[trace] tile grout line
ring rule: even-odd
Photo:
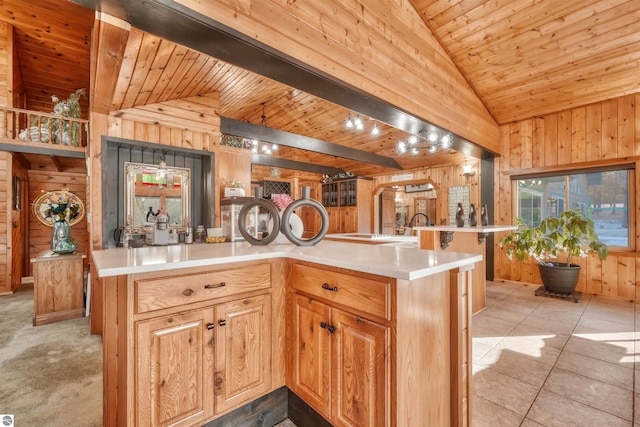
[[[551,373],[555,368],[558,360],[565,351],[568,353],[578,354],[564,349],[570,340],[574,336],[574,332],[588,308],[595,298],[591,298],[586,304],[568,339],[563,346],[558,357],[552,366],[542,385],[540,387],[521,424],[521,426],[525,422],[533,404],[537,399],[540,393]],[[633,378],[632,379],[632,405],[631,420],[632,426],[635,425],[635,371],[636,361],[634,356],[634,361],[632,371]],[[549,392],[556,395],[601,412],[603,412],[620,419],[624,421],[630,421],[615,414],[595,407],[589,404],[581,402],[570,397],[563,396],[554,392]],[[636,334],[636,329],[635,324],[636,316],[635,303],[634,305],[634,331],[633,335],[634,343],[634,354],[636,342],[635,340]],[[572,373],[591,380],[592,378],[576,373]],[[623,388],[610,383],[602,382],[606,384],[623,389]],[[541,424],[538,420],[534,422]]]
[[[526,413],[520,426],[526,421],[531,409],[535,403],[539,396],[541,392],[549,377],[553,371],[560,357],[563,353],[576,328],[583,316],[586,309],[591,302],[590,298],[582,311],[568,338],[560,350],[560,352],[551,367],[547,375],[538,390],[535,397],[532,401]],[[538,309],[543,303],[541,303],[536,308],[530,315]],[[541,424],[539,421],[533,420],[537,423]],[[529,316],[522,321],[527,319]]]

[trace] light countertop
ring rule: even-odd
[[[362,233],[341,233],[339,234],[327,234],[324,238],[332,239],[347,240],[369,242],[379,242],[383,243],[398,242],[417,242],[419,237],[408,235],[390,235],[384,234]]]
[[[441,231],[454,232],[479,233],[488,233],[506,231],[512,231],[517,229],[517,226],[507,225],[498,225],[476,226],[472,227],[468,226],[462,227],[458,227],[449,225],[447,226],[435,226],[413,227],[413,230]]]
[[[400,279],[412,280],[482,261],[482,255],[442,252],[384,245],[366,245],[325,240],[314,246],[296,246],[292,244],[272,244],[264,246],[253,246],[246,242],[239,242],[215,244],[200,244],[160,246],[151,246],[139,248],[114,248],[92,252],[95,270],[99,277],[103,277],[224,264],[228,263],[269,259],[282,257],[348,269]]]

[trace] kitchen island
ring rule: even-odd
[[[471,272],[480,255],[417,250],[409,248],[324,241],[313,247],[286,245],[251,246],[245,242],[110,249],[92,252],[94,269],[99,278],[103,303],[104,380],[104,426],[183,425],[197,426],[240,413],[246,419],[257,401],[285,387],[332,425],[385,426],[426,425],[435,426],[470,425],[471,342],[470,325]],[[266,413],[255,413],[258,420]]]
[[[423,249],[450,252],[461,252],[482,255],[483,259],[476,266],[473,272],[473,285],[472,314],[478,313],[486,308],[486,244],[485,240],[489,233],[514,230],[518,228],[510,225],[488,225],[484,226],[469,226],[465,227],[445,226],[414,227],[418,234],[419,248]]]

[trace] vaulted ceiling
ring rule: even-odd
[[[441,44],[497,123],[502,124],[640,91],[640,2],[636,0],[473,0],[411,0],[412,7]],[[423,152],[417,157],[397,155],[396,142],[407,134],[380,122],[381,136],[372,137],[369,132],[355,133],[344,128],[345,117],[358,113],[285,85],[133,28],[130,40],[138,44],[135,54],[125,59],[112,107],[113,111],[216,91],[220,93],[222,116],[257,124],[261,122],[263,103],[267,126],[394,158],[405,169],[450,161],[462,155],[446,150],[435,156]],[[52,108],[50,95],[65,95],[81,87],[89,88],[90,43],[94,12],[67,1],[43,0],[36,2],[6,0],[0,3],[0,19],[14,25],[14,38],[28,109],[48,111]],[[279,155],[335,166],[359,173],[389,171],[381,168],[297,149],[285,149]]]

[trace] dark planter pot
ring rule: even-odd
[[[547,263],[546,265],[538,264],[543,285],[547,291],[556,293],[567,294],[574,292],[578,282],[581,266],[579,265],[572,264],[568,266],[564,263],[552,262],[554,263]]]

